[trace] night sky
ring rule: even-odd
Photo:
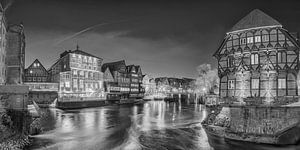
[[[160,76],[183,77],[196,77],[197,73],[196,68],[199,64],[209,63],[216,67],[216,60],[211,56],[217,49],[223,39],[226,32],[239,20],[252,10],[256,8],[260,9],[283,24],[284,27],[291,32],[296,32],[300,31],[300,1],[275,1],[269,0],[263,1],[244,1],[240,0],[232,1],[224,0],[220,1],[210,0],[206,2],[200,1],[149,0],[129,1],[77,0],[15,0],[11,6],[7,11],[7,19],[9,24],[23,22],[25,27],[26,43],[26,67],[32,63],[36,58],[40,60],[47,69],[58,59],[60,53],[66,50],[75,49],[78,42],[81,49],[87,52],[98,56],[104,59],[104,62],[110,62],[124,59],[128,65],[132,64],[141,65],[144,74],[149,74],[155,77]],[[10,0],[0,0],[4,6]]]

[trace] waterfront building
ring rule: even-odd
[[[0,85],[1,85],[5,84],[6,80],[6,61],[5,63],[6,55],[6,21],[2,6],[0,3]]]
[[[126,66],[127,70],[127,73],[130,79],[130,90],[129,97],[132,98],[143,98],[145,91],[143,87],[142,86],[142,80],[143,76],[142,74],[141,67],[138,65],[128,65],[130,66]]]
[[[155,79],[152,77],[148,75],[144,75],[143,77],[142,86],[144,87],[145,91],[145,96],[150,96],[150,97],[154,96],[154,95],[156,92],[156,86]]]
[[[7,75],[7,79],[6,84],[23,84],[24,77],[25,57],[25,40],[24,27],[22,23],[21,24],[17,24],[9,25],[7,31],[6,37],[7,41],[6,48],[6,55]]]
[[[155,78],[156,87],[157,91],[156,95],[160,97],[175,97],[180,99],[181,98],[190,98],[191,95],[193,95],[194,97],[195,79],[185,78],[166,77],[158,77],[160,78]]]
[[[125,62],[126,61],[122,60],[120,61],[112,62],[103,64],[102,69],[104,73],[104,77],[105,89],[107,93],[107,99],[112,100],[133,99],[142,98],[144,95],[144,89],[142,86],[142,74],[140,66],[132,65],[126,66]]]
[[[286,30],[278,21],[257,9],[251,12],[232,27],[226,34],[224,39],[214,56],[218,61],[218,73],[220,80],[220,97],[229,99],[231,101],[238,101],[242,102],[248,98],[254,98],[256,103],[275,103],[292,99],[298,96],[297,76],[299,72],[299,43],[298,39]]]
[[[59,97],[60,101],[65,101],[88,100],[95,100],[104,99],[105,97],[103,89],[103,74],[101,71],[102,58],[92,55],[79,49],[78,45],[75,50],[69,50],[64,52],[60,54],[60,58],[50,67],[49,71],[51,78],[51,82],[59,83]]]
[[[50,75],[43,65],[42,64],[37,58],[29,67],[25,69],[24,74],[24,84],[29,86],[29,104],[33,101],[40,105],[53,103],[58,97],[58,83],[52,82],[50,82]]]
[[[127,99],[129,98],[130,86],[130,79],[127,73],[126,69],[126,65],[124,60],[119,61],[107,63],[104,63],[102,67],[102,72],[104,73],[103,77],[104,81],[105,90],[107,94],[107,99],[110,100],[114,100]]]

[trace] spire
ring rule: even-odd
[[[79,50],[79,46],[77,42],[76,49],[77,50]]]
[[[243,30],[251,29],[255,28],[270,27],[274,27],[279,26],[277,27],[282,27],[282,26],[278,21],[266,14],[260,10],[258,9],[256,9],[252,11],[238,22],[233,26],[229,32],[235,32]]]

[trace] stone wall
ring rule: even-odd
[[[274,107],[260,106],[256,107],[252,106],[242,106],[244,107],[230,106],[230,126],[227,131],[238,133],[244,133],[260,135],[272,135],[278,133],[287,129],[298,123],[300,119],[300,107]]]

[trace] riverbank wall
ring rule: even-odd
[[[300,106],[279,106],[275,107],[271,106],[227,106],[222,108],[222,111],[216,116],[216,120],[214,121],[214,125],[226,127],[225,130],[226,130],[225,137],[231,139],[246,141],[255,142],[277,144],[292,144],[298,142],[300,139]],[[227,122],[222,120],[228,120]]]

